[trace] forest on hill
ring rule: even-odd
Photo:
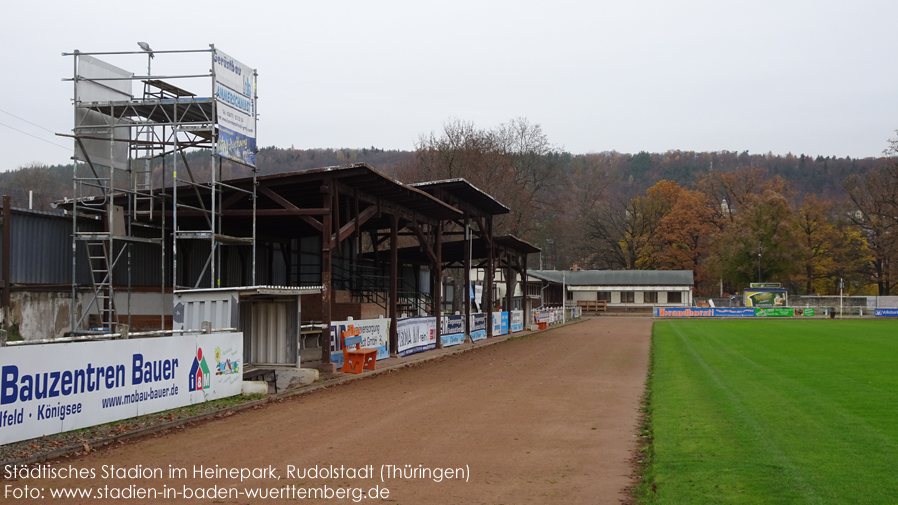
[[[891,294],[898,254],[898,173],[895,140],[886,146],[883,157],[856,159],[832,156],[781,155],[728,151],[705,152],[683,151],[625,153],[611,152],[575,154],[564,151],[548,139],[539,126],[521,117],[487,130],[457,119],[446,122],[441,130],[421,135],[413,152],[375,148],[305,149],[265,147],[257,153],[257,167],[262,175],[363,162],[405,183],[463,177],[510,208],[511,213],[496,220],[496,233],[516,235],[543,249],[541,257],[532,257],[531,268],[566,269],[576,263],[581,268],[610,269],[693,269],[698,295],[718,295],[720,289],[734,293],[753,281],[780,282],[799,294],[835,294],[840,277],[845,279],[847,291],[856,294]],[[0,174],[0,193],[12,196],[14,206],[27,207],[30,190],[34,208],[50,211],[52,201],[72,196],[72,165],[47,166],[35,164]],[[203,149],[186,153],[185,162],[198,177],[212,168],[211,153]],[[169,157],[153,166],[154,185],[160,187],[170,175],[173,160]],[[241,169],[226,162],[222,165],[224,178],[242,177]]]

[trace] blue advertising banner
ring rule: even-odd
[[[222,156],[231,159],[240,161],[253,166],[255,165],[256,139],[234,132],[223,127],[219,127],[219,132],[217,148],[217,153]]]
[[[751,307],[741,307],[739,308],[714,308],[713,311],[714,317],[755,317],[755,310]]]
[[[898,308],[874,308],[874,317],[898,317]]]
[[[502,335],[509,334],[509,312],[500,312],[500,331]]]
[[[494,337],[502,334],[501,317],[500,313],[496,312],[491,312],[492,322],[492,334]]]
[[[441,341],[444,347],[447,347],[464,343],[465,333],[465,319],[463,315],[449,315],[447,316],[442,316],[441,321],[442,330],[441,333]]]
[[[680,308],[660,307],[656,307],[654,310],[655,317],[755,317],[755,309],[751,307],[741,308],[707,308],[685,307]]]
[[[487,337],[486,326],[486,316],[482,313],[471,314],[471,329],[470,334],[472,341],[478,341]]]

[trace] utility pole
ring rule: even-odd
[[[567,299],[566,292],[566,270],[563,270],[563,281],[562,304],[562,323],[566,325],[566,297]]]

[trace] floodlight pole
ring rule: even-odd
[[[562,323],[565,324],[566,322],[566,271],[562,271],[563,273],[563,282],[562,305]]]
[[[758,283],[761,283],[761,265],[762,249],[762,245],[761,241],[759,241],[758,256]]]
[[[839,282],[840,290],[840,319],[842,319],[843,315],[843,289],[844,285],[843,278],[840,278],[840,284]]]

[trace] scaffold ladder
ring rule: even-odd
[[[115,322],[114,292],[112,281],[112,264],[110,260],[111,241],[99,240],[84,241],[87,249],[95,300],[100,317],[101,325],[111,331],[114,327]]]
[[[153,188],[152,179],[152,163],[150,159],[145,159],[143,169],[136,169],[132,171],[133,209],[132,213],[135,220],[143,219],[148,220],[153,220],[154,200],[152,193]]]

